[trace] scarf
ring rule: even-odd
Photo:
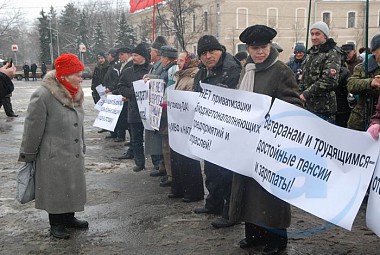
[[[61,83],[70,94],[73,100],[75,97],[75,96],[79,89],[80,88],[76,87],[70,83],[60,77],[56,76],[57,80]]]

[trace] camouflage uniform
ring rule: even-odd
[[[303,73],[300,85],[302,93],[306,100],[305,107],[308,110],[318,115],[331,122],[334,121],[337,108],[336,96],[334,89],[338,86],[339,78],[339,73],[341,66],[341,53],[339,52],[333,39],[329,38],[326,43],[317,48],[313,47],[309,49],[305,60],[303,64]]]
[[[348,83],[348,88],[349,92],[355,95],[359,96],[358,102],[352,111],[348,123],[348,128],[362,131],[366,130],[368,125],[369,119],[373,112],[376,106],[378,98],[380,94],[380,90],[371,87],[371,83],[373,79],[376,75],[380,75],[380,68],[377,63],[374,57],[370,57],[369,61],[368,74],[365,73],[365,67],[363,63],[360,64],[355,67],[353,75],[349,78]]]

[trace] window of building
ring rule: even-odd
[[[356,12],[352,11],[350,11],[349,13],[348,11],[347,18],[347,28],[355,28],[356,26]]]
[[[331,12],[323,12],[322,15],[322,21],[326,23],[330,29],[331,25]]]
[[[277,28],[278,24],[278,9],[276,8],[268,8],[267,11],[267,26],[274,28]]]
[[[204,18],[203,16],[204,20],[204,24],[203,29],[204,31],[208,31],[208,13],[206,10],[204,13]]]
[[[246,8],[237,8],[236,11],[236,28],[239,29],[243,29],[247,27],[248,27],[248,9]]]
[[[196,17],[195,13],[193,13],[192,18],[192,32],[195,32],[196,28]]]
[[[295,24],[295,29],[302,29],[306,28],[307,22],[306,9],[304,8],[298,8],[296,9]]]

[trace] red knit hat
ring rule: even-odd
[[[65,76],[79,72],[84,70],[84,66],[83,65],[76,55],[72,54],[62,54],[54,62],[56,70],[56,76],[59,77]]]

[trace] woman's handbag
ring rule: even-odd
[[[17,175],[17,189],[16,200],[22,204],[32,201],[35,199],[35,161],[31,162],[29,162],[19,168]]]

